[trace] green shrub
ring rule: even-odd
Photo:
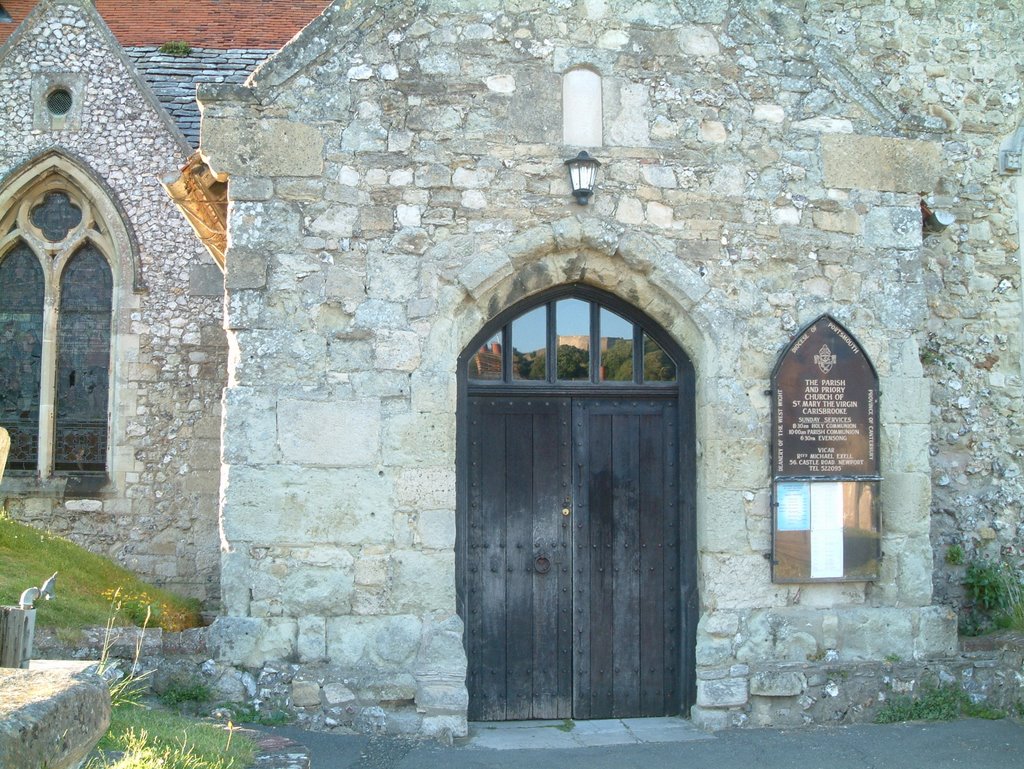
[[[1006,584],[1002,565],[985,560],[980,561],[975,560],[968,565],[964,582],[968,597],[977,608],[987,613],[995,612],[1004,608],[1006,604]]]
[[[1019,572],[1007,567],[1003,572],[1005,597],[1004,614],[1006,627],[1020,631],[1024,631],[1024,585]]]
[[[962,565],[965,560],[965,552],[962,546],[958,544],[952,544],[947,549],[945,556],[946,563],[952,565]]]

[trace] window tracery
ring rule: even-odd
[[[0,198],[4,209],[0,221],[0,279],[0,423],[11,433],[12,445],[7,469],[48,477],[53,474],[104,477],[107,471],[112,329],[115,277],[114,265],[108,259],[113,247],[89,199],[66,176],[50,171],[29,182],[23,188]]]

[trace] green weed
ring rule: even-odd
[[[1006,717],[1005,712],[980,703],[974,704],[965,691],[955,684],[935,687],[924,687],[918,696],[906,695],[893,695],[878,712],[875,717],[875,722],[881,724],[894,723],[906,721],[946,721],[964,717],[999,719]]]
[[[162,54],[179,57],[189,56],[192,51],[191,45],[184,41],[170,41],[163,44],[159,47],[159,52]]]
[[[189,680],[187,681],[172,681],[160,697],[161,702],[170,707],[174,707],[187,703],[199,703],[208,702],[211,698],[211,692],[208,686],[197,680]]]
[[[223,706],[233,714],[235,722],[271,726],[275,726],[287,724],[292,720],[292,716],[283,708],[273,703],[264,703],[263,707],[259,709],[248,703],[233,703]]]
[[[241,769],[250,765],[255,757],[255,746],[251,739],[218,725],[197,721],[168,711],[119,707],[114,710],[111,727],[99,746],[102,750],[123,752],[123,756],[114,760],[94,759],[84,769]]]
[[[965,552],[962,546],[958,544],[952,544],[947,549],[945,556],[946,563],[952,565],[962,565],[965,560]]]

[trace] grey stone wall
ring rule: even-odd
[[[115,286],[114,365],[114,410],[111,416],[111,483],[99,493],[73,499],[66,496],[60,480],[24,478],[8,473],[0,490],[12,517],[44,527],[111,557],[149,579],[205,599],[219,594],[217,507],[219,472],[220,397],[225,377],[226,346],[222,327],[222,280],[219,272],[160,186],[159,178],[183,164],[187,147],[139,81],[90,4],[49,2],[33,15],[36,23],[0,50],[0,180],[48,150],[57,150],[91,171],[116,205],[133,234],[145,290],[133,292],[130,253],[109,255],[120,262],[121,281]],[[33,85],[38,78],[59,77],[74,72],[75,111],[81,118],[62,129],[34,129],[34,121],[46,108]]]
[[[768,671],[822,656],[880,664],[888,653],[923,660],[954,648],[956,616],[933,605],[932,492],[949,525],[935,527],[936,543],[970,530],[970,515],[1020,517],[949,492],[999,482],[1009,495],[1019,462],[1020,276],[1010,185],[995,174],[997,145],[1019,122],[1015,10],[973,3],[847,4],[566,4],[527,0],[503,10],[488,3],[379,3],[349,13],[340,3],[254,74],[246,87],[201,88],[203,153],[232,179],[226,321],[231,349],[223,444],[224,622],[240,631],[223,658],[252,666],[283,658],[406,683],[400,707],[416,706],[420,732],[459,731],[465,664],[454,597],[456,358],[487,320],[519,298],[575,280],[619,294],[664,326],[690,355],[697,372],[697,516],[701,619],[696,661],[701,682],[737,679],[723,699],[697,697],[707,723],[751,707],[749,670]],[[776,357],[797,329],[827,311],[858,336],[879,371],[882,393],[882,574],[876,582],[794,586],[769,581],[768,379]],[[603,76],[604,141],[599,189],[587,210],[571,203],[561,162],[578,148],[561,146],[561,74],[576,64],[593,65]],[[928,351],[947,336],[949,349],[974,350],[981,328],[1000,352],[989,368],[959,364],[959,387],[979,394],[966,405],[946,397],[949,379]],[[952,207],[962,223],[941,236],[922,237],[921,194],[932,207]],[[948,467],[997,454],[1007,471],[941,485]],[[970,441],[959,427],[971,412],[992,438]],[[937,426],[958,425],[953,443]]]

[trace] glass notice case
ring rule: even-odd
[[[878,378],[873,366],[857,341],[836,321],[826,314],[805,328],[783,353],[772,375],[773,573],[774,582],[859,581],[877,579],[880,548],[878,420]]]

